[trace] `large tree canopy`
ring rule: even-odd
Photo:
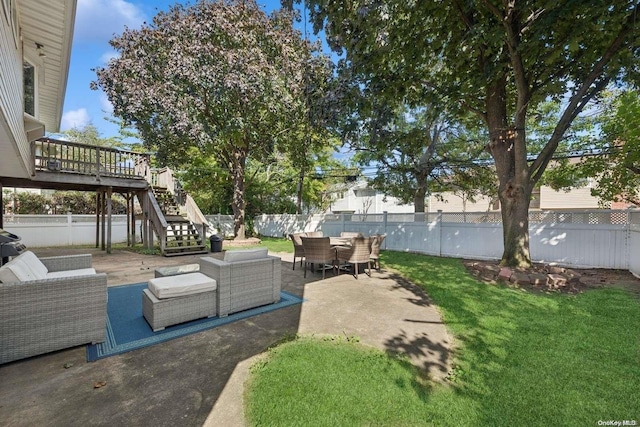
[[[528,211],[531,194],[572,122],[609,83],[637,78],[639,63],[637,17],[640,4],[637,0],[559,1],[533,0],[521,1],[479,0],[467,1],[355,0],[347,3],[339,0],[309,0],[316,31],[324,27],[332,47],[345,50],[347,62],[372,85],[383,87],[390,97],[402,96],[408,103],[419,105],[428,100],[445,103],[448,108],[475,112],[484,122],[490,138],[487,147],[493,158],[499,182],[498,194],[501,204],[504,233],[503,265],[530,266]],[[562,110],[551,134],[540,151],[532,152],[527,135],[527,115],[540,103],[551,99],[561,101]]]
[[[640,94],[636,91],[621,90],[607,92],[594,116],[595,129],[599,130],[599,135],[575,145],[575,152],[581,157],[578,163],[568,163],[562,168],[553,169],[548,175],[549,184],[557,188],[566,189],[575,184],[591,179],[597,184],[591,187],[591,194],[598,197],[601,204],[606,206],[613,202],[619,202],[630,205],[640,206]]]
[[[160,12],[151,23],[138,30],[128,30],[110,42],[120,56],[111,60],[106,67],[97,69],[97,81],[93,85],[103,89],[114,106],[114,114],[122,118],[125,124],[134,124],[146,145],[157,149],[158,157],[167,165],[178,167],[188,161],[189,147],[198,147],[200,155],[216,157],[229,171],[234,185],[232,201],[236,234],[240,238],[244,238],[245,194],[245,173],[247,158],[260,160],[270,155],[276,147],[288,148],[302,143],[294,140],[302,128],[310,128],[309,101],[319,96],[330,73],[329,60],[321,54],[292,27],[292,16],[283,12],[267,16],[253,0],[221,1],[201,1],[191,7],[176,5],[167,12]]]

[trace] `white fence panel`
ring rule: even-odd
[[[318,219],[293,222],[284,215],[270,216],[266,215],[255,221],[257,231],[263,235],[282,237],[283,230],[302,231],[322,230],[325,235],[337,236],[343,231],[361,232],[366,235],[387,233],[387,237],[384,244],[387,249],[461,258],[482,259],[500,259],[503,251],[503,232],[498,215],[489,216],[485,213],[447,214],[423,216],[417,223],[414,213],[405,217],[397,217],[391,214],[382,216],[327,215]],[[586,212],[533,212],[530,216],[530,248],[533,261],[579,267],[629,269],[640,278],[640,212],[602,210]]]
[[[480,259],[485,260],[492,259],[500,259],[503,251],[503,239],[502,226],[499,224],[479,224],[457,223],[447,223],[443,222],[441,226],[442,228],[441,243],[441,255],[450,257]]]
[[[21,237],[21,241],[27,248],[76,245],[94,245],[96,236],[95,215],[16,215],[9,218],[5,218],[4,229]],[[113,215],[112,220],[112,243],[122,243],[127,241],[127,230],[126,215]]]
[[[627,255],[629,250],[627,241],[628,235],[627,226],[621,225],[560,224],[545,224],[530,226],[530,246],[532,257],[535,261],[550,263],[551,262],[578,267],[628,269]]]
[[[632,224],[630,229],[629,260],[629,269],[635,276],[640,278],[640,225],[636,224]]]
[[[322,216],[318,215],[305,215],[283,214],[281,215],[263,215],[254,219],[254,226],[256,230],[260,230],[260,234],[272,237],[284,237],[291,233],[313,231],[318,229]]]
[[[436,221],[431,223],[417,222],[389,222],[386,229],[380,229],[375,232],[381,234],[387,233],[385,241],[386,245],[386,249],[401,251],[418,252],[433,255],[440,255],[439,236],[440,230]]]

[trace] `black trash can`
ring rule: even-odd
[[[222,252],[223,237],[216,235],[211,235],[209,239],[210,241],[210,252]]]

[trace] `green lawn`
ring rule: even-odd
[[[640,301],[623,290],[599,289],[575,296],[534,294],[506,287],[484,284],[469,276],[459,260],[384,251],[382,264],[425,288],[440,309],[444,321],[458,342],[450,385],[430,384],[420,380],[420,374],[403,361],[343,340],[323,341],[306,338],[284,344],[271,351],[267,360],[255,368],[248,388],[247,412],[252,425],[365,425],[410,426],[416,425],[489,426],[598,425],[599,420],[640,420]]]
[[[293,253],[293,245],[291,241],[287,239],[259,236],[262,242],[258,245],[249,246],[238,246],[234,247],[232,241],[225,242],[226,247],[230,250],[242,249],[246,249],[260,247],[267,247],[270,252],[283,253]]]

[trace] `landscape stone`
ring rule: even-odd
[[[527,274],[523,272],[514,272],[511,276],[509,280],[510,282],[521,285],[527,285],[531,284],[530,278],[529,274]]]
[[[559,288],[560,287],[564,287],[567,283],[567,278],[559,274],[556,274],[552,273],[547,276],[547,284],[551,287],[555,289]]]
[[[530,283],[535,286],[542,286],[547,284],[548,277],[547,274],[539,273],[535,273],[535,272],[529,274]]]
[[[548,269],[551,274],[562,274],[566,272],[566,269],[561,267],[555,266],[549,266]]]
[[[511,276],[512,276],[513,272],[509,267],[502,267],[499,272],[497,278],[498,281],[509,281]]]

